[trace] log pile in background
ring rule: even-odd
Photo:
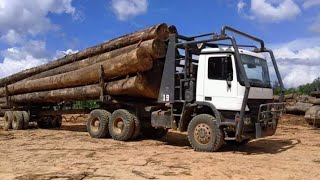
[[[99,82],[101,71],[105,82],[104,89],[108,95],[119,95],[149,98],[157,98],[162,74],[163,64],[162,60],[165,56],[166,52],[166,42],[170,33],[176,33],[176,27],[164,24],[160,24],[103,43],[76,53],[37,67],[25,70],[0,80],[0,107],[4,108],[6,100],[7,92],[11,102],[19,104],[28,103],[40,103],[95,99],[99,98],[101,90],[101,86]]]
[[[290,95],[285,95],[285,113],[292,114],[304,115],[305,119],[309,124],[313,124],[316,126],[320,127],[320,100],[319,96],[298,95],[296,94],[288,94]],[[273,98],[277,102],[279,99],[278,95]]]
[[[318,106],[313,106],[307,110],[304,117],[307,122],[311,125],[313,125],[320,128],[320,106],[316,105]]]

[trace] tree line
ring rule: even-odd
[[[313,91],[320,90],[320,77],[314,79],[312,83],[308,83],[303,85],[301,85],[295,88],[290,88],[286,89],[285,95],[286,94],[292,94],[294,93],[302,95],[308,95]],[[279,95],[281,91],[280,88],[279,84],[278,82],[274,82],[273,86],[274,88],[274,93],[275,95]]]

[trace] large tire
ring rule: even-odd
[[[38,128],[44,129],[48,129],[51,128],[51,124],[52,118],[49,116],[43,116],[41,117],[37,120],[37,124]]]
[[[15,130],[22,130],[23,128],[24,121],[22,112],[20,111],[14,111],[13,114],[14,117],[12,123],[12,128]]]
[[[125,141],[131,138],[133,134],[135,124],[134,121],[132,114],[128,111],[124,109],[118,109],[112,113],[111,119],[109,122],[109,132],[111,136],[113,139],[121,141]]]
[[[12,111],[6,111],[4,117],[4,130],[6,130],[6,131],[12,128],[12,122],[14,118],[13,113]]]
[[[55,115],[56,127],[55,125],[56,128],[60,128],[62,124],[62,116],[61,115],[57,115],[56,117]]]
[[[142,131],[143,135],[148,138],[151,139],[160,139],[166,135],[168,131],[167,129],[159,128],[150,127],[148,128],[144,128]]]
[[[134,129],[133,134],[131,138],[131,139],[135,139],[140,135],[141,131],[141,124],[139,119],[135,114],[131,113],[132,117],[134,121]]]
[[[189,124],[188,127],[187,134],[188,132],[188,138],[191,145],[195,150],[195,151],[210,152],[216,151],[223,145],[224,141],[223,134],[222,130],[218,127],[216,118],[211,115],[207,114],[201,114],[194,117]]]
[[[24,123],[23,121],[23,129],[28,129],[29,122],[30,118],[30,114],[29,116],[28,112],[24,111],[22,111],[23,119]]]
[[[104,138],[108,136],[109,136],[108,123],[109,122],[111,117],[111,113],[105,110],[96,109],[96,110],[91,111],[91,112],[88,117],[87,122],[87,130],[91,137],[96,138]]]

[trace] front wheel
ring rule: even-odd
[[[218,126],[216,118],[211,115],[207,114],[202,114],[195,116],[189,123],[187,132],[189,141],[192,147],[197,151],[209,152],[216,151],[222,146],[224,140],[223,139],[223,133],[222,131]]]

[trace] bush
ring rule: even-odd
[[[73,108],[76,109],[89,109],[98,108],[99,106],[99,105],[96,101],[92,100],[87,100],[89,101],[77,101],[73,103]]]

